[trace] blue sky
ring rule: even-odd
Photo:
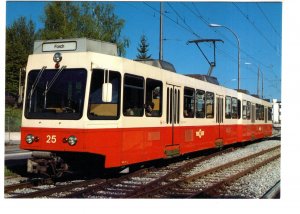
[[[226,26],[236,33],[240,41],[240,88],[248,90],[251,94],[256,94],[257,90],[257,71],[259,66],[264,76],[264,98],[272,98],[281,99],[281,46],[282,39],[281,35],[282,21],[282,3],[278,2],[260,3],[253,2],[245,3],[223,2],[164,2],[163,5],[165,13],[164,20],[164,44],[163,54],[164,60],[171,62],[175,67],[178,73],[186,74],[189,73],[197,73],[206,74],[208,70],[209,66],[202,54],[194,44],[187,45],[187,40],[202,39],[222,39],[225,43],[217,43],[216,56],[216,61],[217,65],[212,74],[217,77],[220,83],[231,88],[237,88],[237,75],[238,71],[237,60],[237,40],[231,32],[224,28],[209,28],[208,23],[214,23]],[[111,2],[115,7],[115,13],[121,18],[125,20],[125,26],[122,31],[122,35],[130,39],[130,46],[127,50],[126,58],[133,59],[137,56],[137,48],[141,35],[145,34],[148,40],[150,50],[149,51],[153,58],[158,58],[159,46],[159,14],[160,2]],[[37,29],[43,27],[41,19],[44,13],[44,7],[47,2],[6,2],[6,26],[10,26],[18,17],[23,16],[30,18],[35,22]],[[213,50],[211,45],[202,43],[201,47],[211,61],[213,59]],[[261,81],[260,83],[260,94],[261,92]]]

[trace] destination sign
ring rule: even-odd
[[[49,43],[43,43],[42,50],[44,52],[61,51],[73,51],[77,49],[77,42],[73,41],[69,41],[71,42],[65,42]]]

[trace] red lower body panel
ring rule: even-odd
[[[36,128],[22,127],[21,132],[21,149],[32,150],[66,152],[81,152],[97,154],[101,155],[105,157],[105,168],[122,166],[156,159],[165,158],[171,155],[177,155],[216,147],[216,141],[220,139],[224,145],[251,140],[272,135],[272,125],[267,124],[265,125],[241,125],[207,126],[185,127],[173,127],[136,128],[100,129],[70,129],[48,128]],[[71,146],[62,139],[72,136],[76,136],[78,140],[74,146]],[[29,145],[25,140],[28,133],[39,138],[38,142],[34,142]]]

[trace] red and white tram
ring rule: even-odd
[[[21,132],[21,149],[32,150],[34,155],[28,162],[28,171],[36,173],[47,173],[50,168],[60,172],[67,169],[67,161],[85,161],[86,157],[93,156],[106,168],[118,167],[151,160],[167,158],[187,153],[270,136],[272,132],[271,104],[261,99],[227,88],[174,72],[172,66],[165,62],[152,61],[148,62],[140,62],[118,57],[116,46],[112,44],[98,41],[83,38],[77,39],[42,41],[35,42],[34,53],[29,56],[26,72],[26,83]]]

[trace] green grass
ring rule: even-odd
[[[5,131],[15,132],[19,132],[20,130],[22,114],[22,109],[18,108],[8,107],[6,107],[5,112]]]
[[[18,175],[14,173],[10,170],[5,167],[5,177],[11,176],[15,176]]]

